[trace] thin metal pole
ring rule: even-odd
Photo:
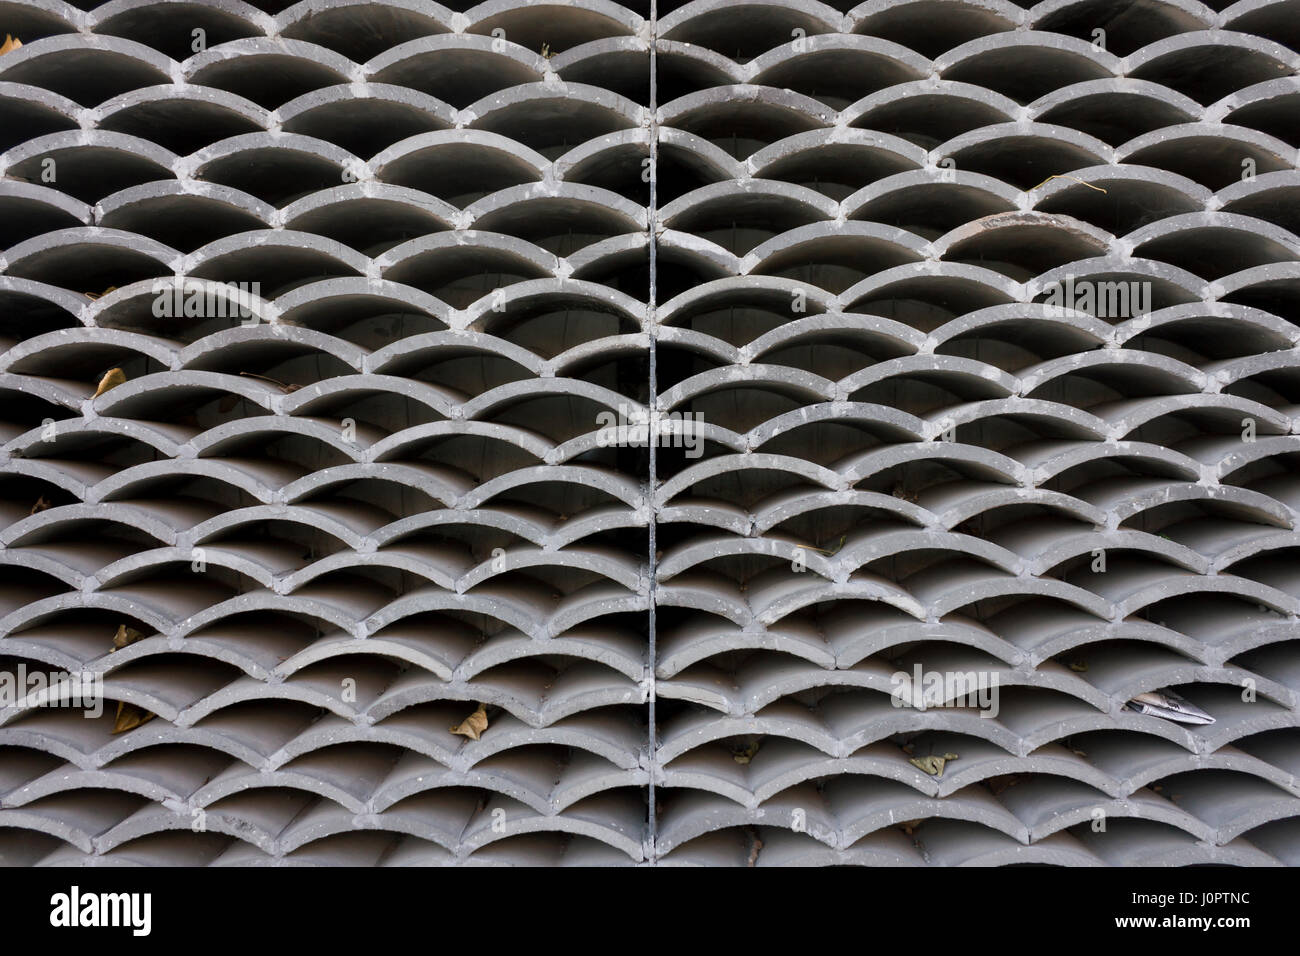
[[[656,652],[656,589],[657,567],[656,518],[658,421],[655,412],[658,403],[657,392],[657,144],[657,0],[651,0],[650,22],[649,93],[649,153],[650,157],[649,200],[647,215],[649,242],[648,330],[649,336],[648,375],[648,401],[653,435],[648,429],[648,638],[648,760],[649,774],[648,797],[648,858],[651,865],[657,864],[657,818],[655,778],[657,773]]]

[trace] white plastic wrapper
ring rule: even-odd
[[[1139,713],[1154,716],[1185,724],[1212,724],[1216,719],[1171,690],[1162,689],[1138,695],[1129,701],[1127,707]]]

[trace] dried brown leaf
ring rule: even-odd
[[[144,637],[143,633],[135,629],[122,624],[117,630],[112,641],[114,650],[121,649],[140,640]]]
[[[479,740],[481,735],[488,728],[488,720],[486,712],[486,704],[480,703],[474,712],[458,725],[449,729],[451,733],[468,737],[473,740]]]
[[[124,372],[119,368],[115,368],[110,370],[102,377],[92,398],[96,398],[110,390],[126,382],[127,380]]]
[[[154,718],[155,714],[139,706],[123,701],[119,701],[112,733],[117,734],[133,729]]]

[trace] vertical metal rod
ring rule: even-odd
[[[650,19],[649,96],[649,141],[650,171],[647,216],[649,236],[649,299],[647,311],[649,338],[648,373],[648,402],[650,413],[648,432],[648,625],[649,637],[647,661],[649,686],[648,705],[648,765],[649,769],[647,842],[649,864],[657,864],[657,818],[655,777],[657,772],[656,653],[656,581],[657,575],[656,508],[658,422],[655,412],[658,401],[657,392],[657,133],[657,0],[651,0]]]

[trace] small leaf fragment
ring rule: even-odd
[[[119,701],[112,733],[117,734],[133,729],[154,718],[155,714],[139,706],[123,701]]]
[[[942,777],[945,765],[948,761],[958,759],[959,755],[952,753],[946,753],[942,756],[934,755],[909,758],[910,763],[929,775]]]
[[[123,624],[118,629],[113,638],[113,649],[118,650],[130,645],[138,641],[144,637],[143,633],[133,628],[131,628]]]
[[[19,39],[6,33],[3,45],[0,45],[0,55],[6,54],[21,48],[22,44]]]
[[[303,385],[286,383],[268,376],[247,372],[240,372],[239,374],[244,377],[254,378],[271,383],[277,386],[285,393],[292,393],[300,389]]]
[[[480,703],[474,712],[458,725],[450,728],[451,733],[468,737],[473,740],[479,740],[482,733],[488,726],[488,720],[486,712],[486,704]]]
[[[96,398],[110,390],[126,382],[127,380],[124,372],[119,368],[115,368],[110,370],[102,377],[92,398]]]

